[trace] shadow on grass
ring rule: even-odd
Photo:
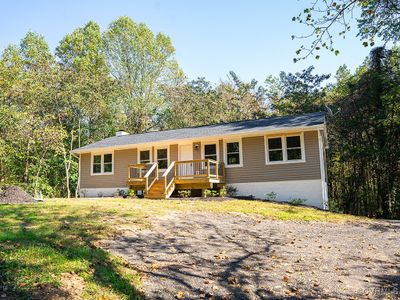
[[[38,205],[36,215],[34,206],[0,206],[0,292],[4,292],[7,296],[22,299],[49,299],[55,296],[68,299],[74,291],[63,288],[63,283],[60,279],[63,273],[69,273],[76,274],[84,279],[86,285],[90,286],[89,291],[85,290],[85,293],[100,295],[104,293],[115,294],[130,299],[139,299],[143,297],[134,284],[134,276],[140,276],[136,273],[130,273],[125,269],[123,261],[113,257],[107,252],[95,245],[107,232],[107,228],[101,221],[102,213],[96,212],[85,213],[73,211],[66,216],[63,216],[60,206],[54,210],[42,211]]]

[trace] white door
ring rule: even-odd
[[[184,161],[193,160],[193,145],[191,144],[187,144],[185,145],[179,145],[179,161]],[[188,176],[193,175],[193,164],[191,163],[185,163],[183,164],[179,164],[177,170],[177,175],[180,176]]]
[[[179,160],[182,161],[189,160],[193,160],[193,148],[192,144],[188,144],[186,145],[180,145],[179,148]]]

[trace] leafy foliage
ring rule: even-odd
[[[399,206],[400,202],[399,190],[400,176],[400,166],[399,162],[400,152],[400,104],[399,100],[400,72],[400,54],[398,49],[388,50],[381,48],[377,48],[372,51],[369,59],[363,68],[346,81],[347,89],[343,89],[336,94],[337,100],[333,107],[337,114],[330,119],[330,142],[331,146],[328,177],[332,178],[331,183],[331,201],[333,206],[347,212],[387,218],[400,216]]]
[[[297,114],[319,111],[324,109],[323,99],[325,94],[325,89],[321,87],[325,80],[329,79],[330,75],[313,75],[312,73],[315,68],[311,66],[305,70],[294,74],[290,73],[281,72],[278,78],[270,76],[266,79],[266,93],[268,97],[271,111],[280,115]]]
[[[297,57],[293,61],[306,58],[313,54],[317,60],[320,56],[319,52],[322,48],[330,51],[338,56],[340,50],[335,47],[334,42],[335,36],[339,36],[345,38],[347,33],[352,29],[352,20],[355,18],[357,22],[357,36],[359,36],[364,46],[374,46],[377,38],[385,42],[391,41],[396,42],[400,40],[400,2],[396,0],[318,0],[313,2],[311,6],[306,8],[291,20],[304,24],[311,29],[309,33],[301,36],[297,36],[293,35],[292,38],[311,39],[311,42],[309,46],[302,45],[296,52]]]

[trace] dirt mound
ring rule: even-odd
[[[21,188],[16,186],[10,186],[0,189],[0,204],[9,203],[7,204],[16,203],[29,203],[36,202],[33,197],[26,192]]]

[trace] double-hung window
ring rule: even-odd
[[[217,160],[217,145],[215,144],[205,144],[204,147],[204,159],[208,159]]]
[[[286,135],[274,137],[267,137],[266,142],[266,160],[267,164],[279,163],[294,162],[304,162],[305,160],[303,134],[298,134],[296,135]]]
[[[283,161],[283,146],[282,139],[281,137],[278,137],[274,138],[269,138],[268,141],[268,152],[269,162],[282,161]]]
[[[243,162],[241,145],[241,140],[238,140],[234,141],[227,141],[225,144],[225,151],[226,155],[225,159],[227,168],[228,167],[241,167]]]
[[[302,154],[301,137],[299,136],[288,136],[287,135],[286,140],[287,160],[302,160]]]
[[[141,150],[139,154],[139,163],[144,164],[149,163],[151,162],[150,157],[150,150]]]
[[[113,172],[113,154],[111,153],[108,153],[104,154],[94,154],[92,157],[92,174],[94,175],[107,174],[112,174]]]
[[[161,169],[166,169],[168,166],[168,149],[166,148],[159,148],[161,149],[157,149],[157,158],[158,168]]]

